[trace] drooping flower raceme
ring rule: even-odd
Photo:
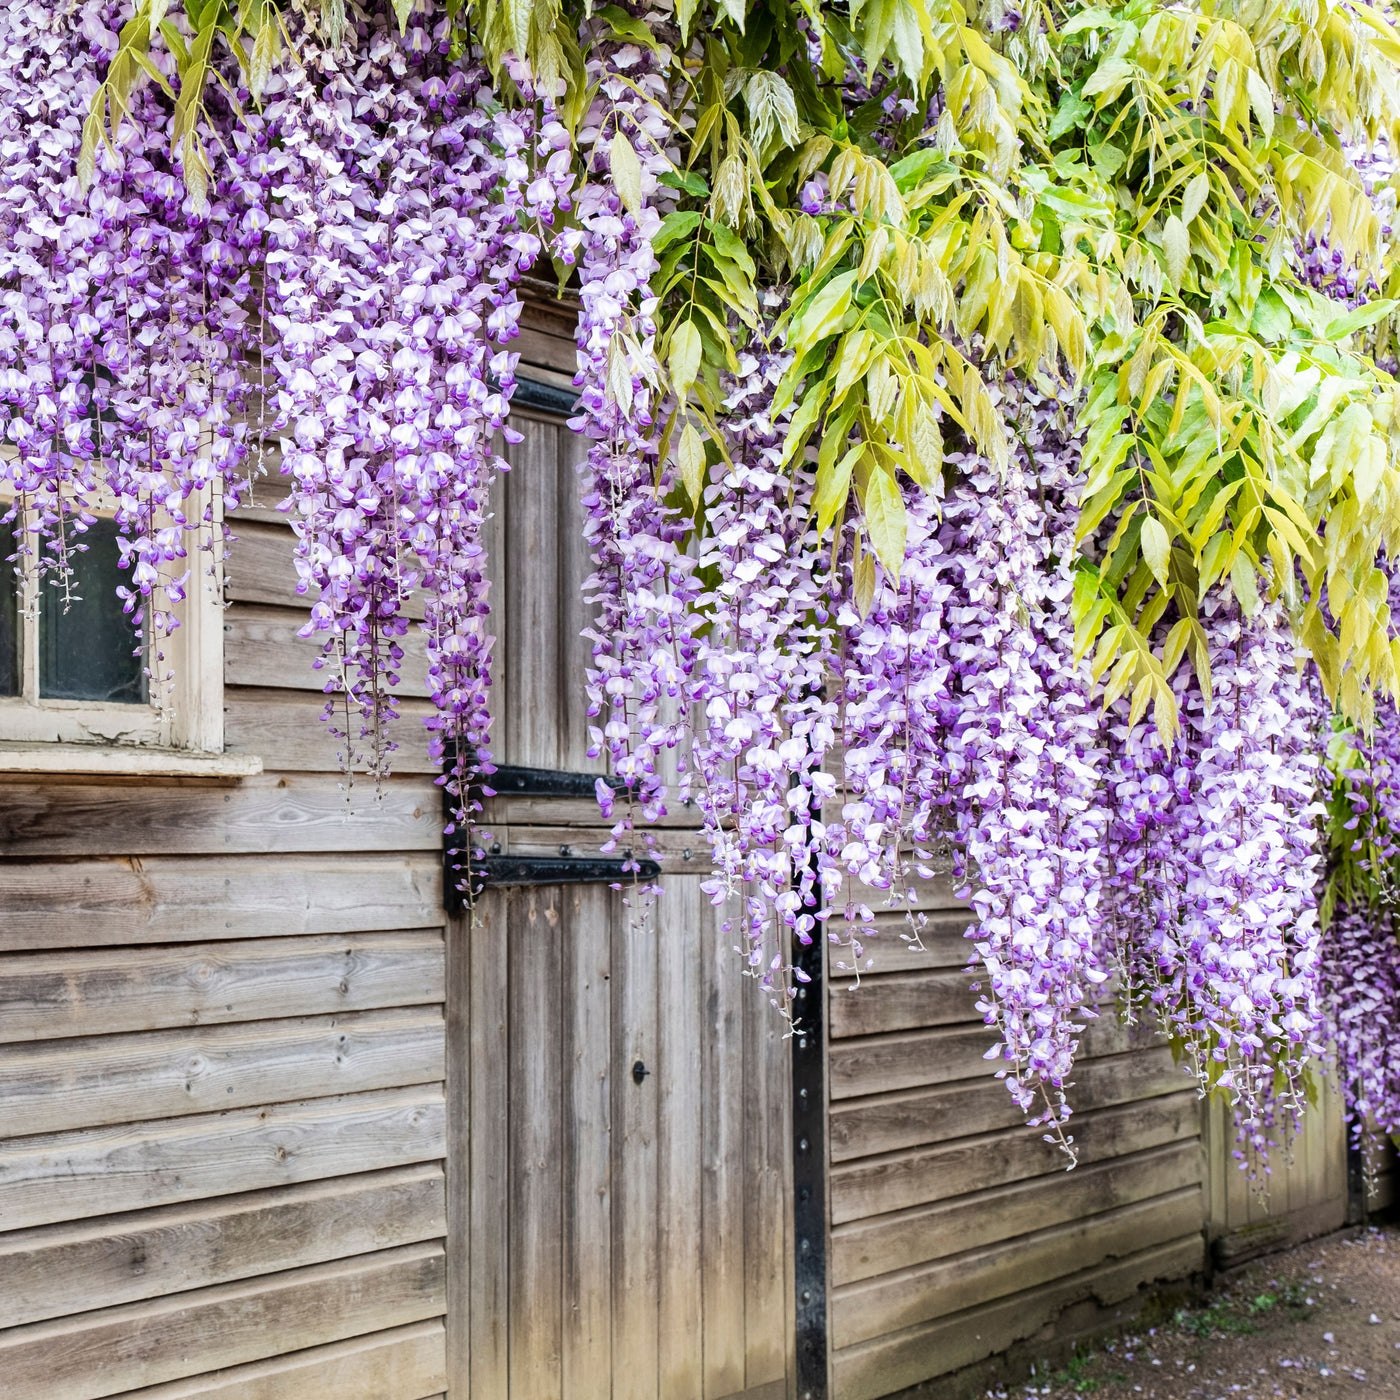
[[[698,645],[689,693],[698,715],[685,778],[704,818],[716,872],[705,887],[717,904],[731,897],[741,899],[748,962],[782,1004],[782,930],[807,944],[816,932],[822,852],[822,806],[835,792],[835,781],[823,768],[833,744],[835,704],[826,690],[832,655],[833,625],[823,586],[824,559],[809,518],[810,483],[804,478],[795,492],[780,463],[784,423],[770,416],[774,389],[791,361],[758,340],[740,359],[739,372],[728,386],[722,425],[729,457],[713,466],[705,493],[709,531],[701,543],[700,566],[717,580],[696,602],[710,622]]]
[[[1319,714],[1316,692],[1300,666],[1279,603],[1264,603],[1251,621],[1235,606],[1210,598],[1201,607],[1210,654],[1213,699],[1208,706],[1193,678],[1178,683],[1184,733],[1172,756],[1153,735],[1115,725],[1113,850],[1131,859],[1138,842],[1139,889],[1117,904],[1119,947],[1129,943],[1126,972],[1138,997],[1155,1005],[1167,1029],[1184,1047],[1203,1088],[1218,1083],[1239,1102],[1244,1123],[1253,1123],[1274,1095],[1275,1067],[1284,1074],[1283,1104],[1298,1109],[1301,1067],[1319,1050],[1317,984],[1318,937],[1316,895],[1321,859],[1318,842]]]
[[[1084,1018],[1093,1015],[1097,989],[1108,979],[1096,953],[1102,828],[1094,800],[1096,780],[1094,734],[1063,630],[1038,638],[1034,619],[1062,588],[1071,568],[1067,537],[1030,496],[1033,463],[1018,451],[1003,478],[976,458],[961,462],[963,481],[951,493],[944,510],[944,549],[957,562],[957,595],[949,611],[953,676],[948,754],[958,861],[966,875],[977,921],[970,933],[986,971],[979,1008],[1001,1038],[997,1048],[1011,1093],[1033,1122],[1050,1125],[1060,1140],[1070,1109],[1065,1092]],[[1051,491],[1072,487],[1074,469],[1067,463],[1049,472]]]
[[[160,703],[173,677],[165,668],[161,642],[175,629],[192,568],[210,566],[198,548],[190,561],[191,531],[208,556],[222,551],[221,517],[242,495],[243,431],[240,420],[247,384],[247,268],[224,182],[197,204],[171,155],[171,111],[151,85],[137,90],[112,144],[98,143],[90,183],[83,182],[79,157],[83,122],[106,65],[117,48],[120,7],[92,0],[75,9],[7,3],[0,12],[0,145],[6,173],[6,197],[0,204],[0,394],[15,455],[0,458],[0,479],[8,485],[23,526],[19,555],[66,587],[70,556],[100,508],[113,514],[131,582],[121,590],[126,609],[144,632],[153,699]]]
[[[324,52],[286,82],[245,154],[250,213],[268,220],[268,319],[277,332],[278,421],[287,435],[284,468],[291,473],[301,588],[316,595],[309,631],[324,632],[334,689],[360,710],[360,731],[372,773],[383,773],[394,744],[387,738],[411,592],[422,589],[435,754],[455,753],[453,788],[464,805],[471,776],[489,763],[487,602],[481,534],[494,472],[504,468],[495,437],[519,441],[505,423],[516,367],[508,343],[517,333],[521,304],[515,285],[540,253],[539,227],[567,202],[571,180],[565,131],[553,116],[551,94],[542,94],[539,109],[507,114],[494,103],[483,70],[443,64],[435,36],[417,16],[402,43],[382,28],[365,35],[364,54]]]
[[[591,440],[582,468],[586,534],[595,567],[587,595],[597,606],[588,692],[594,752],[604,751],[646,820],[664,815],[668,786],[663,757],[680,745],[696,655],[694,602],[700,587],[683,541],[690,524],[667,499],[675,485],[672,465],[661,462],[655,312],[649,281],[657,265],[651,242],[660,226],[661,174],[670,168],[665,87],[658,54],[634,44],[595,45],[589,61],[589,77],[598,94],[578,136],[589,172],[577,195],[576,222],[560,239],[560,250],[578,268],[580,311],[577,336],[579,411],[571,425]],[[614,835],[625,830],[631,818],[622,818]],[[610,791],[599,795],[610,810]]]

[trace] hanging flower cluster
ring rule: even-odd
[[[103,72],[117,49],[121,7],[91,0],[75,10],[8,2],[0,12],[0,146],[7,180],[0,206],[0,397],[13,454],[0,455],[0,479],[12,499],[7,512],[21,521],[19,558],[66,589],[72,557],[99,510],[114,514],[131,585],[121,590],[126,609],[146,637],[153,698],[160,702],[174,676],[164,668],[162,642],[178,625],[177,609],[189,588],[190,560],[191,531],[210,555],[222,547],[216,524],[244,491],[242,410],[247,396],[248,272],[225,185],[196,207],[172,151],[172,113],[151,85],[138,90],[113,145],[99,144],[90,182],[81,179],[83,124]]]
[[[1249,620],[1234,606],[1206,600],[1201,619],[1209,650],[1212,700],[1183,674],[1178,683],[1185,733],[1170,754],[1152,728],[1118,721],[1110,727],[1112,814],[1109,848],[1113,861],[1112,931],[1115,960],[1131,999],[1154,1009],[1183,1049],[1203,1088],[1216,1083],[1230,1091],[1247,1126],[1257,1124],[1275,1098],[1275,1070],[1284,1076],[1280,1102],[1294,1113],[1302,1109],[1300,1070],[1319,1049],[1317,889],[1322,860],[1318,829],[1323,709],[1314,677],[1301,667],[1278,603],[1267,603]]]
[[[1400,942],[1390,908],[1376,912],[1363,905],[1343,905],[1337,909],[1324,937],[1322,951],[1322,987],[1329,1009],[1330,1035],[1336,1051],[1340,1078],[1353,1140],[1359,1145],[1371,1134],[1400,1134],[1400,980]]]
[[[960,578],[949,638],[955,676],[948,753],[959,861],[965,865],[978,922],[969,932],[986,971],[979,1008],[1002,1039],[995,1051],[1008,1063],[1007,1086],[1034,1123],[1052,1125],[1060,1138],[1070,1110],[1065,1093],[1084,1018],[1094,1016],[1098,990],[1108,979],[1097,945],[1104,831],[1098,792],[1099,747],[1086,666],[1076,662],[1064,607],[1072,581],[1076,447],[1056,430],[1050,407],[1029,394],[1019,408],[1035,448],[1018,450],[1007,472],[999,475],[985,462],[969,461],[945,510],[945,552],[955,560]]]
[[[307,632],[325,633],[324,661],[335,669],[328,687],[359,713],[358,735],[343,721],[345,744],[362,740],[368,771],[381,776],[394,746],[388,735],[410,594],[422,590],[435,755],[454,754],[452,786],[463,805],[471,776],[488,764],[488,636],[482,529],[493,475],[504,467],[495,437],[520,440],[505,424],[517,357],[505,346],[517,334],[521,305],[515,285],[541,252],[540,233],[568,203],[572,177],[567,138],[545,93],[539,109],[508,113],[495,104],[484,70],[444,62],[444,29],[415,14],[401,41],[380,26],[338,49],[309,49],[307,63],[275,86],[261,118],[248,123],[240,160],[250,223],[266,231],[264,303],[274,339],[276,427],[285,433],[284,468],[292,477],[301,591],[315,596]]]
[[[1084,1025],[1115,990],[1179,1041],[1202,1086],[1222,1086],[1253,1133],[1274,1101],[1293,1107],[1320,1040],[1317,791],[1331,699],[1357,718],[1395,671],[1373,569],[1400,494],[1393,430],[1400,400],[1383,367],[1393,308],[1391,147],[1400,127],[1382,52],[1355,29],[1349,82],[1282,58],[1225,100],[1203,11],[1109,4],[1054,33],[1031,12],[923,17],[895,40],[865,13],[831,25],[823,8],[768,6],[753,39],[731,9],[465,5],[240,7],[236,18],[92,0],[70,7],[0,2],[0,393],[7,443],[0,478],[23,521],[20,556],[62,580],[96,510],[114,510],[133,579],[125,600],[150,637],[153,677],[188,579],[191,530],[214,551],[249,470],[244,422],[280,439],[299,572],[346,770],[389,771],[403,644],[421,604],[433,714],[428,723],[462,822],[489,771],[490,614],[482,535],[515,383],[520,280],[547,252],[577,286],[577,415],[594,621],[587,699],[614,845],[679,799],[699,807],[714,856],[710,897],[731,906],[747,963],[786,1012],[793,992],[785,946],[825,936],[838,969],[860,971],[876,903],[905,908],[917,943],[916,885],[948,842],[975,918],[969,933],[999,1071],[1021,1108],[1068,1148],[1072,1069]],[[1350,1026],[1389,989],[1386,898],[1394,842],[1385,737],[1359,742],[1335,807],[1356,824],[1326,985]],[[1346,1033],[1357,1110],[1389,1123],[1385,1063]],[[1237,238],[1235,190],[1259,189],[1261,242]],[[1155,83],[1161,121],[1147,133],[1128,107]]]
[[[713,466],[704,494],[711,528],[701,546],[700,569],[714,575],[714,587],[695,601],[710,621],[692,674],[691,701],[701,715],[687,761],[686,783],[705,819],[716,873],[705,887],[716,903],[732,898],[741,900],[748,963],[770,990],[783,964],[777,937],[785,926],[804,945],[815,937],[827,848],[821,810],[835,795],[836,781],[823,767],[833,745],[835,704],[826,691],[833,659],[834,625],[822,581],[825,568],[801,494],[811,483],[799,483],[796,500],[779,462],[784,424],[770,414],[775,387],[790,363],[787,357],[758,342],[742,355],[724,402],[728,458]]]
[[[596,570],[585,586],[599,613],[590,630],[594,657],[587,684],[594,754],[605,750],[626,791],[628,811],[638,808],[647,821],[664,815],[668,783],[663,757],[677,745],[684,726],[696,653],[694,603],[700,587],[684,544],[691,523],[666,501],[676,484],[671,465],[660,460],[658,418],[663,377],[656,359],[656,302],[649,285],[657,264],[651,246],[661,222],[659,176],[672,168],[662,53],[651,47],[603,42],[590,55],[587,80],[598,92],[578,134],[587,172],[577,198],[576,227],[564,230],[558,243],[565,260],[577,264],[579,285],[578,360],[579,414],[570,424],[591,441],[582,470],[585,532]],[[611,789],[600,783],[600,799],[611,812]],[[615,838],[631,825],[630,814],[617,823]]]
[[[1322,986],[1329,1034],[1353,1137],[1360,1144],[1373,1134],[1400,1134],[1400,1055],[1396,1051],[1400,998],[1400,942],[1394,918],[1400,895],[1400,712],[1389,702],[1379,707],[1370,733],[1342,732],[1333,737],[1332,750],[1333,783],[1331,868],[1326,898],[1330,913],[1321,943]]]

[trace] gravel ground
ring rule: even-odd
[[[990,1400],[1068,1399],[1091,1394],[1098,1400],[1312,1400],[1316,1397],[1400,1397],[1400,1228],[1389,1226],[1311,1243],[1259,1261],[1220,1279],[1204,1305],[1179,1312],[1167,1324],[1118,1338],[1023,1387],[986,1392]]]

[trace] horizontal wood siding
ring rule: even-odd
[[[295,596],[291,530],[275,516],[241,524],[231,559],[225,654],[226,748],[260,756],[265,772],[240,782],[9,778],[0,787],[0,1386],[7,1400],[427,1400],[446,1391],[445,968],[439,792],[427,776],[417,698],[405,703],[402,760],[378,793],[364,779],[342,784],[311,644],[295,636],[306,603]]]
[[[995,1038],[977,1017],[967,971],[966,917],[943,879],[923,889],[928,923],[918,952],[905,948],[903,915],[879,915],[880,931],[869,943],[875,964],[859,981],[834,977],[829,990],[830,1316],[833,1392],[838,1400],[869,1400],[928,1383],[980,1361],[1054,1325],[1061,1313],[1089,1298],[1109,1307],[1125,1302],[1145,1286],[1191,1273],[1203,1265],[1200,1110],[1194,1089],[1162,1046],[1141,1028],[1124,1028],[1110,1010],[1086,1030],[1070,1096],[1079,1166],[1067,1174],[1063,1152],[1025,1122],[984,1056]]]

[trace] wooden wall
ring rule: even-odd
[[[1200,1111],[1194,1088],[1150,1036],[1122,1029],[1110,1013],[1089,1029],[1071,1093],[1079,1166],[1067,1175],[1061,1153],[1025,1121],[983,1057],[993,1038],[977,1019],[965,964],[967,918],[944,881],[927,889],[929,924],[920,953],[899,944],[903,915],[883,915],[873,970],[854,983],[832,980],[828,1000],[829,1027],[832,1377],[836,1400],[870,1400],[956,1372],[1030,1337],[1052,1337],[1059,1314],[1088,1298],[1109,1306],[1131,1298],[1142,1286],[1189,1275],[1203,1266]]]
[[[645,918],[604,887],[488,895],[475,928],[443,913],[440,803],[417,718],[426,708],[421,642],[410,637],[394,778],[343,786],[313,657],[275,479],[237,523],[223,628],[226,750],[261,757],[263,775],[239,781],[9,777],[0,782],[0,1392],[9,1400],[428,1400],[580,1400],[586,1396],[780,1399],[789,1373],[785,1046],[702,896],[693,813],[676,816],[663,901]],[[498,756],[509,762],[585,768],[583,574],[571,433],[537,417],[503,486],[494,527]],[[596,804],[501,802],[489,816],[508,851],[598,845]],[[556,369],[572,351],[546,323],[525,336],[527,353]]]
[[[293,593],[290,530],[273,512],[248,521],[230,559],[225,657],[228,749],[262,756],[266,772],[243,781],[7,779],[0,787],[0,1388],[12,1400],[78,1400],[119,1395],[147,1400],[423,1400],[446,1389],[445,960],[438,792],[423,775],[392,778],[377,799],[370,785],[340,791],[308,644],[294,640],[305,606]]]

